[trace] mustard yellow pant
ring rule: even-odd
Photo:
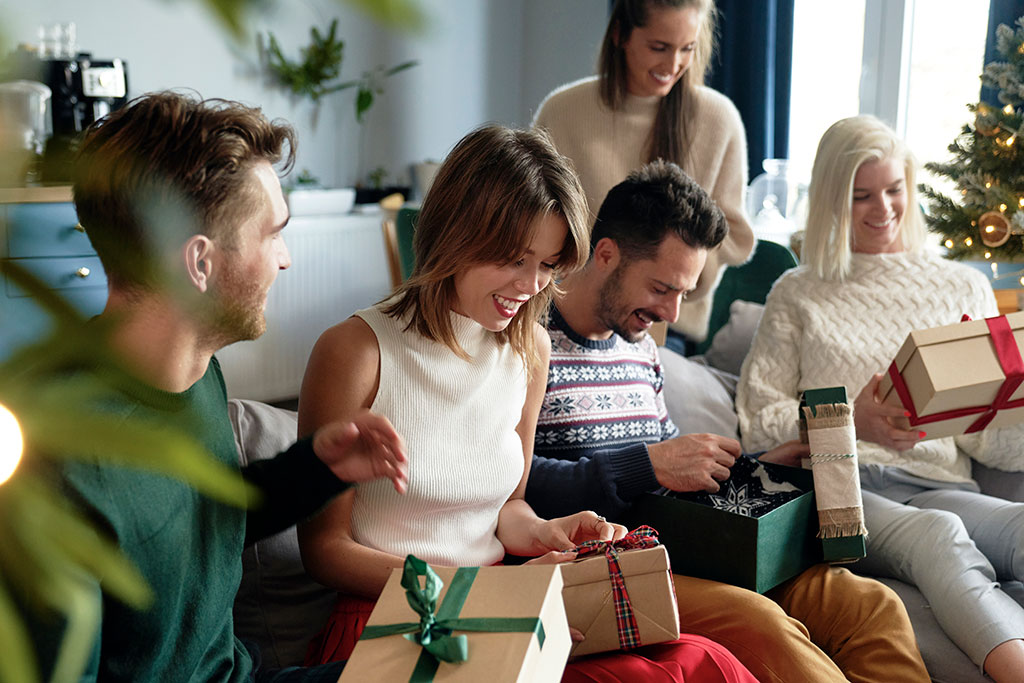
[[[818,683],[850,681],[857,683],[930,682],[903,603],[891,589],[876,581],[852,574],[847,570],[822,564],[814,566],[762,596],[755,592],[717,582],[678,575],[674,576],[682,631],[707,637],[727,647],[762,683]]]

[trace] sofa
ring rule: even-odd
[[[294,526],[245,550],[243,558],[243,577],[234,606],[235,629],[239,636],[259,643],[267,666],[286,666],[302,662],[307,643],[325,621],[334,599],[334,593],[309,579],[302,568]],[[733,406],[738,373],[763,308],[760,304],[736,300],[729,307],[728,320],[713,337],[703,356],[686,357],[662,348],[662,361],[666,376],[665,397],[669,413],[683,433],[712,432],[736,438],[739,424]],[[914,587],[893,579],[882,579],[902,597],[911,618],[920,648],[933,681],[945,683],[974,683],[989,680],[942,632],[922,595]],[[231,400],[229,407],[242,465],[278,454],[290,444],[296,432],[296,413],[253,401]],[[986,493],[1024,502],[1024,474],[1000,472],[975,464],[974,476]],[[1003,587],[1024,605],[1024,586],[1017,581]]]

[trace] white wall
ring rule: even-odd
[[[523,60],[523,94],[519,122],[525,125],[530,122],[544,96],[560,85],[595,73],[597,57],[607,21],[609,5],[608,0],[525,0],[524,13]]]
[[[171,87],[189,87],[206,97],[223,97],[261,106],[269,116],[290,120],[299,131],[298,169],[307,168],[329,185],[350,185],[380,164],[390,169],[393,176],[407,179],[410,162],[442,158],[459,137],[487,120],[527,126],[538,103],[554,86],[591,73],[607,15],[607,0],[421,0],[430,22],[420,35],[396,34],[380,27],[346,5],[330,0],[279,0],[249,22],[250,41],[234,44],[197,2],[186,0],[49,0],[35,2],[0,0],[0,22],[9,40],[34,43],[39,24],[73,20],[77,25],[79,47],[100,59],[117,57],[127,60],[130,95]],[[309,27],[316,24],[325,30],[333,17],[339,17],[339,33],[346,43],[342,74],[347,79],[377,65],[391,66],[407,59],[418,59],[421,65],[392,77],[361,128],[354,122],[354,91],[345,91],[326,97],[318,108],[307,100],[296,100],[268,81],[260,69],[258,41],[271,29],[288,55],[297,57],[299,47],[309,43]]]

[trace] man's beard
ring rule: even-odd
[[[628,309],[622,298],[622,277],[624,269],[621,263],[616,268],[601,286],[596,307],[597,320],[607,329],[618,335],[628,342],[633,343],[640,341],[647,332],[643,330],[637,332],[629,330],[627,326],[630,318],[637,309]],[[658,323],[661,318],[644,309],[643,314]]]
[[[217,340],[222,347],[238,341],[253,340],[259,338],[266,330],[266,322],[264,312],[267,292],[259,286],[254,278],[244,276],[233,270],[229,270],[214,286],[210,294],[209,305],[204,312],[210,337]]]

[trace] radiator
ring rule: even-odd
[[[283,233],[292,258],[292,267],[280,273],[269,294],[266,312],[267,331],[260,339],[231,345],[216,354],[221,363],[230,397],[272,401],[285,400],[297,397],[308,357],[314,343],[324,330],[386,296],[391,290],[379,215],[341,215],[293,217]]]

